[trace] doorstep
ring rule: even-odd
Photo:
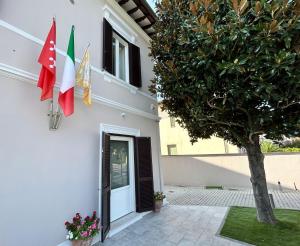
[[[126,215],[115,221],[111,223],[110,231],[109,232],[108,237],[111,237],[123,230],[129,226],[133,224],[141,219],[147,214],[151,213],[153,211],[149,211],[147,212],[139,213],[135,212],[129,213],[131,214]]]

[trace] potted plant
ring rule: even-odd
[[[165,198],[165,194],[164,196],[163,192],[155,192],[154,195],[155,207],[154,211],[156,212],[160,212],[161,206],[162,208],[163,200]]]
[[[76,213],[75,217],[74,217],[72,222],[65,221],[65,225],[68,232],[68,233],[66,238],[70,240],[72,242],[72,246],[91,246],[92,244],[93,237],[99,233],[99,223],[100,219],[96,217],[96,211],[94,211],[92,217],[88,216],[83,220],[80,214]]]

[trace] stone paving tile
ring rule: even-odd
[[[224,246],[243,245],[233,241],[219,237],[215,235],[219,229],[226,214],[228,208],[224,207],[194,206],[183,206],[169,205],[162,208],[161,213],[151,213],[145,216],[139,221],[112,237],[107,239],[104,243],[99,243],[93,246]]]
[[[212,206],[223,206],[225,207],[236,206],[255,207],[255,204],[252,189],[234,189],[214,190],[207,190],[202,187],[188,187],[170,186],[166,186],[165,191],[167,198],[168,202],[172,205],[189,205]],[[290,190],[278,191],[280,190],[268,190],[273,196],[276,209],[277,208],[296,209],[300,210],[300,191]]]

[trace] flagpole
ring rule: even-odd
[[[53,116],[54,118],[53,109],[53,97],[50,102],[50,104],[48,116],[50,117],[49,122],[49,130],[52,130],[53,122]]]
[[[55,115],[55,120],[54,127],[52,127],[56,130],[57,130],[60,124],[61,119],[62,115],[62,114],[59,104],[57,104],[57,109]]]
[[[85,50],[83,57],[85,57],[85,55],[87,52],[90,46],[90,42],[89,42]]]

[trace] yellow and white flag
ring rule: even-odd
[[[88,46],[85,52],[82,60],[77,70],[76,75],[76,83],[79,87],[83,88],[83,101],[86,105],[90,105],[92,104],[91,97],[91,68],[90,61],[89,46]]]

